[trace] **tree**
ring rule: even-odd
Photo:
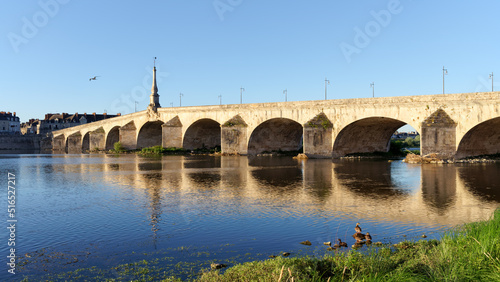
[[[405,140],[406,146],[409,147],[414,147],[415,143],[413,138],[409,137],[408,136]]]

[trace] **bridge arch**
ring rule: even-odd
[[[500,117],[490,119],[480,123],[475,126],[468,131],[466,133],[460,141],[455,157],[457,159],[474,156],[496,154],[500,153]]]
[[[89,131],[85,133],[82,138],[82,153],[84,153],[90,151],[90,131]]]
[[[302,146],[303,130],[303,126],[299,123],[291,119],[283,118],[272,118],[258,125],[251,133],[248,143],[248,154],[253,155],[261,153],[265,151],[296,151],[301,150]]]
[[[140,149],[148,147],[157,146],[162,146],[162,127],[163,121],[155,121],[153,122],[147,122],[143,125],[139,131],[137,138],[137,149]]]
[[[114,143],[119,142],[120,138],[119,137],[119,132],[120,126],[116,126],[112,128],[111,128],[107,134],[106,138],[105,147],[106,150],[113,150],[114,148]]]
[[[183,142],[183,148],[190,150],[205,148],[212,148],[221,146],[221,128],[220,123],[212,119],[205,118],[196,121],[189,126],[186,131],[184,135]]]
[[[407,123],[396,119],[384,117],[368,117],[353,122],[344,127],[338,134],[334,140],[333,153],[333,157],[341,157],[349,154],[356,153],[389,152],[390,144],[390,139],[394,132],[401,127],[407,124]]]

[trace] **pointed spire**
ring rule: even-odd
[[[158,95],[158,91],[156,79],[156,67],[154,67],[153,72],[153,80],[151,92],[151,96],[156,96]]]
[[[152,87],[151,89],[150,102],[149,107],[156,111],[158,107],[159,108],[161,107],[159,101],[159,97],[156,79],[156,69],[155,62],[154,60],[153,77]],[[156,61],[156,56],[155,59]]]

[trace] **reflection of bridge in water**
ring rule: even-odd
[[[500,167],[491,165],[486,169],[479,167],[440,166],[436,165],[415,166],[394,162],[333,162],[329,160],[312,160],[301,162],[286,160],[277,167],[258,158],[234,157],[191,157],[175,156],[159,159],[146,159],[134,156],[119,157],[103,156],[105,164],[87,164],[63,166],[66,172],[74,172],[85,177],[86,173],[92,173],[94,165],[102,168],[102,176],[95,177],[94,181],[115,184],[135,195],[144,192],[150,200],[151,222],[153,230],[160,225],[161,215],[168,216],[169,211],[179,211],[191,213],[193,207],[199,207],[200,212],[216,205],[231,206],[238,210],[238,206],[252,206],[258,213],[271,206],[279,206],[284,213],[319,213],[327,217],[342,214],[354,218],[361,218],[379,222],[392,222],[450,226],[475,221],[487,219],[497,207],[500,199],[500,185],[495,177],[485,177],[477,184],[476,174],[499,175]],[[177,193],[176,202],[170,200],[170,193]]]
[[[157,145],[189,149],[220,146],[224,153],[257,154],[263,151],[282,150],[297,150],[303,147],[303,152],[311,157],[337,157],[352,153],[388,151],[392,133],[407,123],[421,133],[421,153],[438,153],[460,157],[500,153],[500,92],[377,98],[252,104],[166,108],[159,107],[159,98],[154,75],[150,106],[144,111],[52,132],[51,149],[58,151],[79,152],[96,149],[103,150],[113,149],[113,144],[119,141],[128,149],[137,149]]]

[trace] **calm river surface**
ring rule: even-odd
[[[1,194],[4,223],[0,252],[4,262],[9,254],[7,220],[7,190],[8,172],[16,175],[16,227],[15,236],[17,263],[15,275],[8,274],[6,263],[2,264],[0,280],[20,281],[25,275],[36,281],[46,276],[84,268],[87,275],[104,277],[127,279],[111,269],[122,264],[158,259],[168,273],[185,278],[209,267],[211,262],[231,264],[264,258],[287,251],[294,255],[323,255],[328,252],[322,243],[340,238],[352,245],[355,223],[360,222],[364,232],[371,232],[375,242],[394,243],[404,240],[419,240],[424,233],[430,238],[439,238],[442,231],[457,224],[488,219],[500,202],[500,164],[481,164],[413,165],[395,161],[310,160],[299,161],[283,157],[257,157],[165,156],[157,159],[132,155],[96,155],[0,155]],[[303,240],[311,240],[312,246],[300,245]]]

